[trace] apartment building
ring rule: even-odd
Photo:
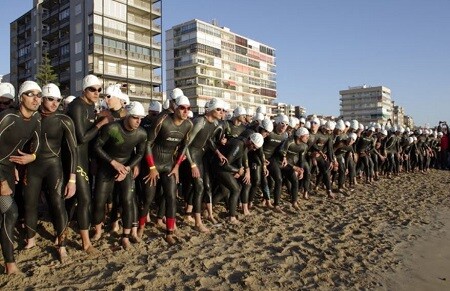
[[[128,93],[131,99],[146,103],[152,100],[162,100],[162,68],[161,0],[34,0],[34,6],[31,10],[12,22],[10,26],[11,40],[11,81],[16,87],[25,80],[35,80],[37,71],[43,55],[47,53],[53,68],[58,75],[58,81],[63,95],[80,95],[82,88],[82,78],[88,74],[96,74],[103,82],[105,87],[111,84],[121,83],[124,92]]]
[[[172,27],[166,33],[166,78],[168,91],[179,86],[190,99],[192,110],[197,113],[203,113],[205,104],[210,99],[214,97],[222,98],[231,104],[231,108],[239,106],[255,110],[260,104],[267,107],[269,115],[274,107],[272,104],[276,97],[276,78],[275,49],[264,44],[232,32],[229,28],[219,26],[215,23],[209,23],[195,19]]]
[[[388,119],[392,119],[393,113],[393,103],[391,99],[391,90],[384,86],[370,87],[372,86],[362,85],[364,86],[350,87],[346,90],[339,91],[340,96],[340,115],[345,120],[357,119],[359,121],[365,124],[373,122],[378,123],[385,124]]]
[[[293,105],[280,102],[275,102],[273,105],[276,107],[273,109],[273,113],[276,115],[280,114],[284,114],[288,116],[296,116],[296,113],[295,106]]]

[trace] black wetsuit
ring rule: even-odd
[[[248,161],[250,169],[251,180],[251,184],[249,192],[249,203],[253,202],[256,194],[261,185],[264,174],[263,167],[266,167],[265,163],[265,158],[264,154],[263,147],[256,150],[248,152],[247,157],[248,155]],[[261,133],[262,128],[255,122],[254,124],[241,133],[240,137],[247,138],[253,133],[257,133],[257,132]],[[266,190],[262,190],[264,200],[270,200],[270,192],[266,186]]]
[[[317,152],[321,154],[316,158],[318,170],[318,173],[316,185],[318,185],[321,178],[325,186],[327,191],[331,191],[331,185],[330,168],[329,170],[330,163],[334,161],[334,157],[333,144],[332,136],[323,132],[320,130],[314,135],[314,144],[317,148]]]
[[[356,145],[356,152],[358,155],[358,162],[357,169],[363,169],[367,180],[372,179],[373,167],[373,163],[371,157],[371,153],[374,147],[374,140],[372,136],[367,136],[367,133],[363,133],[358,139]]]
[[[174,155],[178,152],[179,157],[176,164],[180,164],[185,152],[189,133],[193,126],[192,121],[188,119],[183,121],[179,126],[174,123],[174,113],[170,114],[162,114],[152,125],[149,132],[146,149],[146,159],[149,167],[155,166],[159,174],[158,184],[161,184],[166,205],[166,221],[167,231],[170,232],[174,230],[176,210],[176,197],[177,187],[174,175],[168,176],[175,164]],[[145,224],[146,217],[149,211],[150,205],[155,196],[155,193],[158,186],[150,186],[150,182],[145,185],[145,195],[143,203],[139,213],[139,225]]]
[[[67,114],[71,117],[74,123],[77,142],[78,158],[76,173],[77,188],[75,197],[77,201],[77,218],[80,230],[88,230],[90,226],[91,206],[91,187],[89,181],[89,169],[92,152],[90,152],[91,147],[90,145],[98,134],[98,128],[94,125],[96,124],[95,105],[87,103],[80,97],[72,101],[69,105]]]
[[[246,126],[243,124],[235,125],[232,120],[227,120],[229,121],[224,122],[225,127],[224,128],[224,132],[225,136],[227,139],[234,138],[240,136],[242,132],[246,130]]]
[[[201,204],[203,195],[206,194],[207,202],[212,204],[212,190],[210,178],[210,160],[206,160],[205,151],[215,152],[217,149],[216,145],[213,140],[214,134],[218,125],[218,121],[209,122],[205,116],[200,116],[195,119],[193,128],[190,134],[186,155],[188,162],[183,163],[183,184],[191,182],[193,187],[190,192],[186,186],[187,195],[186,200],[189,205],[193,205],[193,209],[194,213],[201,213]],[[195,164],[200,173],[200,177],[194,179],[192,178],[191,167]],[[184,184],[182,188],[186,188]]]
[[[76,166],[77,156],[75,131],[73,123],[70,117],[64,114],[56,113],[47,114],[41,113],[41,139],[42,143],[35,161],[26,167],[24,190],[25,221],[27,234],[27,238],[34,238],[36,231],[38,216],[38,199],[42,188],[45,192],[50,212],[52,215],[54,227],[58,237],[64,232],[67,224],[67,213],[65,207],[64,186],[66,185],[70,173],[76,173]],[[62,142],[66,142],[70,159],[70,166],[69,173],[64,173],[61,157]]]
[[[0,243],[5,263],[14,263],[14,229],[18,216],[18,208],[13,198],[14,194],[15,176],[15,164],[9,161],[9,157],[13,155],[19,155],[17,150],[22,150],[25,144],[30,141],[32,153],[39,149],[40,126],[40,115],[36,112],[30,119],[25,119],[18,109],[8,109],[0,112],[0,182],[6,181],[13,192],[12,195],[4,196],[0,196]]]
[[[145,152],[147,134],[142,127],[132,131],[128,131],[124,125],[125,120],[120,120],[104,126],[101,130],[94,146],[97,155],[98,171],[96,178],[96,184],[94,200],[94,204],[93,223],[96,225],[102,223],[104,216],[105,204],[108,197],[115,187],[115,183],[119,187],[120,203],[122,207],[122,215],[123,225],[125,229],[131,229],[133,221],[137,221],[137,208],[133,190],[133,172],[131,171],[126,175],[125,179],[119,182],[115,182],[115,178],[118,173],[110,164],[113,159],[125,166],[129,166],[131,169],[139,163]]]
[[[270,162],[268,166],[269,175],[274,181],[274,205],[277,206],[279,205],[280,201],[282,186],[282,176],[280,166],[280,157],[277,153],[280,148],[283,141],[287,138],[287,134],[283,133],[279,134],[273,131],[264,139],[263,149],[265,157]],[[263,177],[262,182],[262,190],[267,187],[268,184],[267,177]]]
[[[283,175],[289,182],[290,187],[289,192],[291,196],[291,201],[292,203],[296,202],[298,198],[299,180],[294,169],[294,166],[300,167],[304,170],[302,179],[307,180],[303,183],[305,191],[309,191],[310,177],[310,170],[309,165],[306,159],[309,149],[308,144],[301,142],[296,143],[296,139],[294,136],[285,140],[280,150],[281,156],[286,157],[287,165],[281,169]]]
[[[229,190],[230,194],[227,203],[229,212],[229,216],[234,217],[237,213],[237,204],[240,196],[242,203],[248,203],[248,193],[251,185],[242,183],[242,176],[237,179],[233,176],[239,172],[240,168],[244,168],[244,171],[248,169],[247,149],[245,145],[245,138],[238,137],[230,139],[221,149],[222,154],[227,158],[228,162],[222,165],[218,157],[214,157],[212,163],[214,172],[217,176],[217,181],[222,185]],[[215,204],[224,199],[229,194],[223,192],[219,195],[215,195],[213,203]]]

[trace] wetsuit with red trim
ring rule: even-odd
[[[2,184],[2,191],[4,191],[4,186],[7,184],[12,191],[11,195],[0,195],[0,243],[5,263],[14,263],[14,229],[18,216],[18,210],[17,205],[13,198],[15,186],[15,164],[10,161],[9,157],[13,155],[19,155],[18,150],[23,150],[24,145],[28,142],[30,142],[32,152],[34,153],[39,149],[40,141],[40,116],[37,112],[30,118],[24,118],[18,109],[8,109],[0,112],[0,181]]]
[[[53,224],[58,237],[62,235],[67,225],[67,213],[65,207],[64,187],[69,179],[67,174],[76,172],[76,166],[77,156],[75,131],[73,123],[70,117],[64,114],[58,113],[45,114],[41,112],[41,139],[42,143],[35,161],[27,166],[25,175],[24,192],[25,220],[27,237],[31,238],[35,237],[38,217],[38,202],[41,189],[45,189],[46,198],[53,220]],[[69,173],[64,174],[61,156],[62,144],[66,142],[67,147],[70,158],[70,164]],[[60,245],[64,245],[65,241],[59,241]]]
[[[183,121],[179,126],[174,123],[175,116],[173,113],[161,115],[151,127],[147,138],[146,155],[146,159],[148,167],[155,167],[159,174],[159,179],[157,184],[161,185],[166,206],[166,225],[168,234],[174,231],[175,224],[177,183],[174,175],[168,176],[176,164],[180,165],[184,158],[189,134],[193,126],[192,121],[188,119]],[[145,225],[150,206],[155,196],[156,189],[160,185],[152,186],[147,182],[145,185],[145,195],[143,203],[139,212],[139,227]],[[175,162],[174,156],[178,151],[178,157]]]

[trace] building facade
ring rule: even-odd
[[[161,0],[35,0],[31,10],[11,23],[11,81],[16,87],[25,80],[35,80],[38,68],[42,61],[43,55],[47,54],[53,68],[58,75],[58,82],[63,95],[80,95],[82,88],[82,78],[88,74],[96,74],[103,82],[104,86],[119,83],[123,85],[122,89],[133,100],[137,100],[145,103],[152,99],[162,100],[162,69]]]
[[[168,90],[178,87],[182,89],[185,95],[190,98],[192,110],[197,113],[203,113],[205,104],[210,98],[219,97],[230,103],[231,108],[242,106],[248,109],[255,109],[260,105],[266,106],[269,114],[274,107],[272,103],[276,97],[276,78],[275,49],[263,44],[231,32],[229,29],[195,19],[175,26],[166,32],[166,78]]]
[[[365,124],[373,122],[378,123],[385,124],[387,120],[392,118],[393,112],[393,103],[391,99],[391,90],[384,86],[370,87],[372,86],[362,85],[364,86],[350,87],[346,90],[342,90],[339,92],[341,96],[340,99],[340,116],[345,120],[350,120],[355,119]]]
[[[295,107],[296,106],[280,102],[275,102],[274,105],[275,106],[272,113],[276,114],[274,115],[280,114],[284,114],[288,116],[296,116],[296,112]]]
[[[394,105],[393,108],[393,115],[392,120],[394,125],[395,124],[401,126],[405,126],[405,115],[404,108],[400,106],[396,105]]]

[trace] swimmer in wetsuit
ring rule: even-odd
[[[217,148],[216,144],[213,140],[215,132],[218,126],[218,121],[222,118],[224,103],[220,99],[214,98],[208,102],[205,115],[197,117],[194,121],[194,126],[189,137],[188,147],[186,153],[188,164],[182,164],[190,167],[183,167],[186,178],[186,183],[191,182],[193,187],[187,194],[186,202],[187,200],[186,215],[189,216],[194,211],[195,227],[202,232],[208,232],[209,230],[203,223],[201,217],[201,207],[203,195],[206,194],[208,212],[212,219],[212,195],[210,175],[210,160],[205,158],[205,152],[210,151],[217,155],[221,161],[221,164],[225,162],[224,157]]]
[[[95,114],[95,103],[98,101],[101,90],[101,82],[95,75],[87,75],[83,80],[83,92],[81,96],[70,103],[67,114],[71,117],[74,123],[77,143],[77,153],[78,157],[76,175],[77,190],[75,196],[77,203],[77,217],[83,249],[89,254],[97,254],[98,252],[93,246],[90,240],[89,233],[91,210],[91,187],[89,179],[89,165],[92,153],[90,150],[90,145],[97,135],[100,128],[109,122],[107,118],[103,118],[97,121]]]
[[[0,113],[0,220],[0,242],[5,265],[6,274],[11,274],[20,272],[15,262],[14,255],[14,229],[18,216],[18,208],[13,198],[14,194],[16,173],[16,164],[21,165],[25,165],[33,162],[36,158],[36,152],[39,148],[40,124],[40,117],[37,111],[41,103],[41,89],[38,84],[32,81],[25,81],[19,89],[19,109],[6,109]],[[22,152],[24,144],[31,141],[31,154]]]
[[[144,129],[140,127],[141,120],[145,115],[145,110],[141,103],[137,102],[132,102],[129,106],[128,115],[122,120],[116,121],[107,125],[102,128],[96,141],[94,147],[97,154],[99,165],[96,181],[94,200],[93,222],[96,232],[93,239],[98,240],[102,232],[102,222],[104,218],[106,200],[115,187],[119,187],[120,203],[122,210],[123,229],[122,240],[122,245],[125,249],[129,247],[130,243],[130,235],[133,221],[137,221],[136,202],[132,189],[134,183],[132,170],[141,160],[145,152],[147,134]]]
[[[62,263],[67,258],[66,245],[66,240],[67,214],[64,201],[74,195],[76,190],[76,141],[73,123],[69,116],[56,112],[62,99],[59,88],[54,84],[50,83],[42,87],[42,92],[43,99],[39,112],[41,116],[41,137],[42,143],[37,155],[36,161],[28,165],[25,172],[24,195],[24,206],[25,210],[24,214],[27,236],[27,241],[26,250],[33,247],[37,244],[35,239],[38,217],[38,199],[42,189],[44,190],[48,204],[57,238],[59,259]],[[61,155],[61,148],[63,141],[67,144],[70,157],[70,171],[68,177],[64,177]]]
[[[175,217],[176,213],[176,198],[179,166],[184,159],[188,136],[193,126],[192,121],[188,119],[188,113],[190,109],[190,103],[188,97],[182,96],[175,100],[175,111],[171,114],[162,114],[152,126],[149,133],[147,143],[146,158],[147,164],[150,170],[148,175],[144,177],[146,185],[145,194],[145,200],[140,210],[139,217],[139,227],[140,235],[142,235],[150,205],[155,195],[156,190],[159,183],[161,184],[166,205],[166,241],[170,244],[176,243],[174,235],[175,225],[176,221]],[[178,157],[175,162],[174,155],[177,151]]]

